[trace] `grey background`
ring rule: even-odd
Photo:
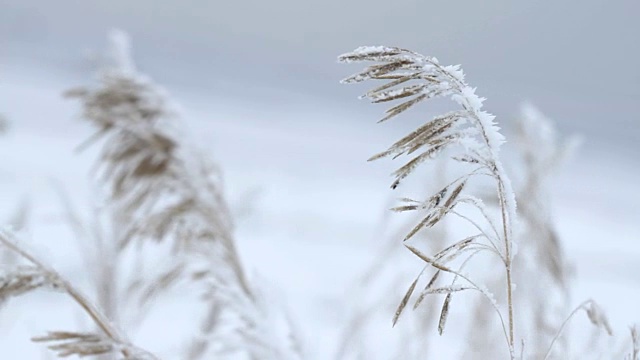
[[[140,68],[168,87],[178,86],[205,93],[209,96],[241,99],[247,104],[268,105],[278,111],[296,108],[332,107],[341,115],[327,121],[372,121],[382,110],[354,101],[355,91],[336,84],[338,80],[355,70],[335,63],[337,55],[364,44],[400,46],[438,57],[444,63],[462,63],[470,84],[478,87],[478,93],[488,98],[486,105],[506,127],[522,100],[530,100],[558,122],[562,131],[583,133],[587,140],[587,150],[603,151],[635,161],[640,137],[640,117],[637,110],[640,88],[639,1],[635,0],[456,1],[378,0],[357,1],[251,0],[225,1],[184,0],[90,1],[0,0],[0,59],[2,63],[33,63],[59,75],[80,77],[88,68],[81,55],[82,49],[95,49],[103,44],[106,31],[114,26],[128,31],[134,39],[135,56]]]
[[[583,133],[586,143],[568,163],[553,189],[553,218],[578,274],[572,285],[573,301],[594,297],[607,312],[617,333],[625,335],[629,319],[640,319],[639,291],[640,175],[639,65],[640,1],[551,0],[385,1],[232,0],[228,1],[168,0],[0,0],[0,110],[13,127],[0,141],[0,211],[11,212],[24,193],[34,200],[33,247],[75,282],[89,286],[83,254],[63,215],[59,197],[51,189],[50,179],[60,179],[89,218],[97,196],[86,177],[96,158],[97,147],[78,154],[74,150],[93,130],[78,123],[79,104],[61,99],[62,89],[88,83],[94,69],[86,59],[86,50],[103,51],[107,31],[115,27],[128,31],[133,39],[135,59],[140,69],[165,86],[184,107],[187,123],[196,131],[188,131],[223,169],[231,207],[250,212],[238,217],[238,245],[248,270],[265,277],[268,288],[281,289],[320,360],[330,358],[331,341],[342,335],[352,277],[356,278],[390,240],[396,242],[395,225],[411,219],[398,215],[387,215],[394,222],[382,237],[384,215],[395,197],[420,195],[431,178],[416,176],[417,183],[398,192],[388,190],[397,162],[366,163],[366,159],[412,129],[445,102],[432,103],[384,125],[375,124],[386,106],[373,106],[355,99],[366,87],[339,85],[338,81],[358,68],[335,63],[337,55],[364,44],[402,46],[437,57],[445,64],[463,64],[468,80],[486,100],[486,109],[497,115],[501,126],[508,127],[522,100],[529,100],[557,122],[564,133]],[[29,338],[52,329],[76,329],[77,311],[42,296],[40,308],[56,311],[32,311],[31,302],[1,314],[16,326],[0,325],[0,347],[17,359],[38,359],[42,349],[29,343]],[[177,310],[159,312],[157,326],[141,327],[139,344],[161,352],[189,334],[194,319]],[[441,344],[445,351],[458,349],[455,333]],[[385,315],[380,330],[392,330]],[[193,311],[198,310],[182,298],[175,299]],[[383,294],[399,300],[406,288],[393,295]],[[577,325],[588,331],[587,318]],[[166,331],[167,316],[173,325]],[[413,272],[413,263],[403,262]]]

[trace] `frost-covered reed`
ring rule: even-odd
[[[147,77],[138,72],[131,57],[128,39],[122,32],[111,37],[113,65],[100,72],[97,84],[68,91],[67,96],[78,99],[82,107],[82,118],[96,128],[96,133],[87,144],[102,138],[101,154],[96,165],[110,205],[122,220],[117,223],[126,225],[117,238],[119,248],[125,248],[134,243],[143,244],[170,242],[172,250],[163,268],[151,280],[140,279],[138,288],[144,303],[182,280],[202,288],[206,312],[200,320],[199,334],[195,335],[185,354],[186,359],[200,359],[223,354],[254,359],[281,358],[297,358],[296,345],[275,341],[270,328],[270,304],[265,304],[260,290],[248,276],[237,249],[232,220],[224,194],[221,173],[217,166],[191,146],[185,136],[180,133],[180,119],[166,92]]]
[[[22,261],[28,263],[28,265],[17,266],[0,274],[0,302],[4,302],[10,298],[26,294],[38,289],[49,289],[64,293],[80,307],[90,318],[99,329],[96,333],[64,331],[51,331],[47,335],[31,338],[35,342],[45,342],[51,345],[47,346],[60,357],[66,357],[71,355],[84,356],[94,356],[108,354],[117,354],[127,360],[148,360],[157,359],[154,355],[130,343],[126,338],[100,310],[80,291],[53,269],[26,251],[18,244],[18,240],[11,231],[3,230],[0,233],[0,245],[16,254]]]
[[[416,286],[424,270],[415,279],[397,309],[393,322],[397,321],[414,293],[419,292],[417,303],[428,294],[445,294],[438,327],[440,334],[444,331],[451,300],[455,293],[467,290],[479,291],[492,305],[501,322],[511,358],[515,358],[514,316],[512,274],[513,249],[512,236],[516,210],[515,196],[509,179],[499,158],[499,151],[504,139],[494,121],[494,116],[482,110],[482,100],[464,80],[464,75],[459,66],[443,66],[434,58],[403,49],[391,47],[376,46],[359,48],[352,52],[340,56],[339,61],[347,63],[356,62],[377,62],[362,71],[343,80],[344,83],[356,83],[368,80],[384,80],[385,84],[367,92],[363,97],[377,103],[402,100],[401,104],[391,107],[382,121],[386,121],[426,100],[438,97],[450,97],[461,109],[437,116],[395,143],[387,150],[374,156],[370,160],[388,157],[413,156],[394,173],[395,180],[390,187],[394,189],[422,163],[454,147],[461,149],[454,159],[471,167],[468,173],[454,180],[434,195],[424,200],[405,199],[394,211],[419,211],[424,214],[422,219],[404,238],[405,246],[431,267],[438,270],[422,291],[416,291]],[[433,255],[427,255],[406,242],[423,229],[432,227],[448,214],[456,215],[471,222],[478,232],[452,244]],[[464,272],[464,266],[480,252],[488,252],[494,254],[504,266],[507,298],[506,313],[500,308],[486,288]],[[482,200],[466,192],[466,185],[475,178],[488,175],[494,182],[500,206],[500,222],[491,218]],[[488,230],[454,209],[461,203],[472,205],[484,216]],[[451,279],[443,285],[438,284],[439,275],[450,275]]]
[[[445,295],[438,324],[438,333],[443,334],[453,295],[470,289],[479,292],[486,301],[485,309],[492,310],[499,320],[510,358],[524,357],[524,341],[517,330],[518,321],[523,320],[528,331],[541,331],[547,324],[542,317],[551,312],[549,299],[538,299],[529,305],[536,308],[538,318],[531,320],[516,311],[514,270],[527,270],[514,262],[515,254],[516,193],[500,159],[499,152],[504,139],[492,115],[482,109],[483,101],[465,81],[464,74],[459,66],[444,66],[435,58],[400,48],[368,45],[338,57],[342,63],[369,62],[375,63],[342,81],[348,84],[380,79],[385,83],[365,93],[362,97],[374,103],[400,102],[390,108],[379,122],[385,122],[429,99],[447,97],[458,105],[458,109],[436,116],[370,159],[410,157],[395,173],[391,188],[395,189],[423,163],[439,156],[449,156],[468,170],[428,198],[419,200],[404,197],[400,205],[391,209],[398,212],[414,211],[422,214],[420,222],[403,238],[404,246],[424,261],[425,265],[404,295],[393,317],[394,326],[413,297],[414,309],[429,295]],[[544,275],[562,291],[566,291],[567,267],[547,210],[545,176],[559,164],[570,147],[557,144],[551,127],[541,115],[531,108],[525,108],[520,130],[522,151],[527,173],[522,193],[518,196],[530,231],[524,234],[537,233],[536,239],[527,238],[525,243],[537,267],[532,276]],[[439,223],[447,216],[454,216],[468,222],[477,232],[454,242],[431,255],[408,243],[418,233]],[[504,272],[502,306],[479,280],[479,274],[467,274],[464,269],[480,252],[493,255]],[[549,355],[569,319],[580,309],[585,309],[594,325],[611,332],[605,316],[595,302],[589,300],[577,308],[562,325],[555,321],[553,331],[536,339],[534,357],[541,355],[540,351],[547,350]],[[481,178],[488,179],[494,184],[493,194],[471,195],[471,183]],[[425,284],[419,285],[428,267],[436,272]],[[490,202],[497,203],[497,217],[491,209]],[[487,311],[481,311],[483,326],[487,321]],[[481,337],[490,333],[471,329]],[[527,305],[527,299],[516,303]],[[514,348],[521,343],[520,352]]]

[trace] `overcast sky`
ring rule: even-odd
[[[487,109],[501,117],[513,116],[521,100],[530,100],[559,122],[562,129],[585,133],[589,141],[621,153],[640,150],[640,116],[637,109],[640,98],[640,0],[555,0],[533,1],[494,0],[487,1],[369,0],[344,1],[263,0],[208,1],[200,0],[76,0],[0,0],[0,62],[8,72],[17,64],[33,64],[65,76],[88,70],[82,67],[82,50],[103,48],[106,31],[115,27],[128,31],[133,38],[136,59],[143,70],[168,87],[190,88],[214,96],[241,97],[256,103],[271,103],[275,106],[330,106],[356,109],[363,106],[353,98],[360,89],[341,87],[336,81],[355,70],[335,63],[336,55],[364,44],[400,46],[438,57],[444,63],[461,63],[472,85],[478,87],[478,93],[488,98]]]

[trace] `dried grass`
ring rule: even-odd
[[[414,359],[429,353],[430,347],[429,337],[424,335],[437,317],[438,308],[436,302],[427,300],[422,306],[419,316],[404,317],[400,323],[395,326],[398,319],[394,317],[394,328],[393,341],[383,348],[377,347],[380,321],[384,322],[388,319],[380,319],[380,308],[390,313],[396,311],[398,304],[397,299],[388,295],[405,292],[405,278],[413,272],[412,266],[398,266],[406,263],[405,253],[397,245],[397,238],[405,235],[407,231],[413,227],[413,223],[419,220],[416,216],[399,227],[387,230],[390,226],[390,212],[385,211],[377,229],[372,232],[376,235],[371,241],[373,246],[378,246],[377,253],[363,273],[354,280],[344,298],[346,320],[339,339],[339,344],[334,358],[342,360],[353,359]],[[445,242],[447,236],[446,227],[437,227],[429,236],[428,243],[435,250]],[[424,298],[413,304],[415,310]],[[430,189],[434,188],[438,184],[429,184]],[[439,174],[445,174],[444,167]],[[423,234],[419,234],[419,238],[424,238]],[[391,235],[384,235],[389,231]]]
[[[632,326],[630,329],[630,333],[632,345],[632,349],[630,354],[628,358],[630,359],[628,360],[636,360],[640,359],[640,336],[638,333],[637,326]]]
[[[33,342],[55,342],[49,348],[57,353],[60,358],[72,355],[89,356],[118,353],[128,360],[146,360],[157,359],[154,355],[131,344],[126,339],[98,309],[80,292],[54,270],[35,258],[19,246],[12,233],[5,231],[0,231],[0,242],[2,246],[12,251],[22,259],[28,262],[30,266],[22,266],[6,273],[0,278],[0,299],[5,300],[10,297],[18,296],[42,288],[50,288],[65,293],[83,309],[99,329],[101,333],[84,333],[60,331],[51,332],[45,336],[32,338]]]
[[[458,66],[441,66],[436,58],[425,56],[405,49],[381,47],[362,47],[339,57],[340,62],[378,62],[343,80],[344,83],[356,83],[368,80],[393,80],[366,93],[363,97],[375,103],[402,100],[400,104],[389,109],[380,122],[386,121],[429,99],[440,97],[449,97],[460,105],[461,109],[438,116],[396,142],[387,150],[374,156],[369,160],[375,160],[386,157],[414,156],[392,174],[395,179],[390,188],[395,189],[422,163],[437,156],[445,150],[463,149],[456,158],[463,164],[472,165],[467,174],[453,181],[425,201],[408,200],[395,211],[419,211],[424,214],[423,218],[404,238],[405,243],[423,229],[431,228],[449,214],[459,214],[453,209],[467,196],[465,189],[470,180],[478,176],[488,176],[495,181],[497,196],[500,200],[501,218],[499,226],[487,217],[488,225],[494,229],[501,229],[497,236],[483,231],[459,242],[432,256],[428,256],[413,246],[405,244],[408,249],[430,266],[453,277],[450,285],[437,287],[437,293],[446,293],[437,330],[443,333],[453,293],[464,290],[475,290],[481,293],[494,308],[502,323],[511,358],[515,358],[514,351],[514,325],[511,272],[512,264],[511,224],[515,215],[515,201],[509,180],[498,158],[498,151],[503,139],[493,121],[493,116],[481,110],[482,101],[464,81],[464,75]],[[465,265],[477,254],[485,251],[497,255],[504,266],[506,277],[507,309],[505,317],[488,291],[462,272]],[[394,317],[394,323],[404,310],[415,289],[419,276],[412,284],[400,304]],[[482,213],[486,212],[480,201],[474,202]],[[462,288],[455,285],[458,278],[466,283]],[[454,265],[459,257],[462,264]]]
[[[555,342],[559,339],[568,323],[580,310],[584,310],[586,313],[588,318],[593,325],[605,331],[611,336],[613,332],[606,316],[604,312],[596,302],[592,300],[587,300],[576,307],[561,325],[551,342],[544,358],[546,360],[551,356]]]
[[[519,287],[514,300],[523,311],[518,316],[519,328],[516,336],[527,340],[525,358],[538,359],[543,358],[565,315],[570,310],[569,287],[571,266],[564,252],[555,227],[554,216],[553,177],[557,174],[564,161],[573,150],[577,142],[577,137],[560,138],[553,122],[528,103],[522,106],[520,115],[515,123],[514,146],[518,156],[511,168],[519,169],[520,179],[516,185],[516,196],[519,206],[520,228],[516,235],[519,250],[516,265],[514,266],[515,280]],[[491,340],[499,335],[500,330],[495,328],[494,324],[486,319],[485,313],[491,309],[479,301],[474,308],[474,320],[470,325],[468,333],[470,340],[466,354],[475,354],[479,357],[491,358],[499,356]],[[566,342],[563,337],[554,345],[558,354],[568,351]],[[496,278],[488,280],[498,287],[502,279]],[[497,205],[497,201],[491,200],[488,205]],[[529,280],[536,277],[536,281]]]
[[[482,111],[482,101],[464,81],[464,75],[458,66],[441,66],[437,59],[399,48],[378,46],[359,48],[338,58],[342,62],[373,62],[377,63],[345,79],[343,83],[357,83],[369,80],[382,80],[387,82],[361,96],[375,103],[397,101],[401,103],[390,108],[380,122],[389,120],[427,100],[438,97],[449,97],[462,108],[436,117],[394,143],[386,150],[368,159],[411,157],[394,173],[391,188],[395,189],[423,163],[444,153],[452,154],[452,159],[469,167],[469,173],[452,181],[432,196],[423,201],[404,198],[402,204],[392,209],[397,212],[422,212],[423,218],[404,236],[405,247],[437,272],[419,295],[414,308],[420,304],[427,294],[445,294],[438,324],[438,333],[443,333],[449,313],[451,300],[454,294],[467,290],[475,290],[481,293],[500,321],[511,359],[516,359],[516,321],[523,319],[523,315],[514,314],[514,304],[529,306],[535,311],[534,319],[525,326],[538,336],[531,351],[533,358],[541,358],[545,344],[550,344],[544,359],[550,355],[567,323],[579,309],[584,309],[592,323],[612,335],[612,330],[602,310],[591,300],[582,304],[561,324],[548,322],[547,315],[553,312],[556,317],[559,308],[541,295],[528,299],[515,300],[513,294],[513,271],[522,271],[521,278],[526,282],[527,276],[545,276],[563,298],[560,308],[566,303],[568,267],[552,223],[548,216],[548,197],[545,176],[559,165],[572,147],[557,143],[546,134],[544,140],[554,143],[539,144],[536,131],[549,131],[549,125],[540,120],[541,115],[530,109],[524,112],[529,121],[521,123],[520,133],[524,163],[527,170],[525,185],[518,195],[520,204],[524,204],[520,210],[530,231],[526,233],[525,250],[535,258],[534,267],[528,271],[524,265],[515,266],[513,260],[513,223],[515,219],[515,193],[498,157],[498,150],[503,140],[490,114]],[[441,222],[448,215],[454,215],[469,222],[479,233],[457,241],[432,256],[407,243],[417,234]],[[497,256],[504,271],[506,311],[502,310],[485,287],[463,271],[473,257],[483,251]],[[481,198],[468,194],[472,180],[479,176],[486,176],[496,184],[496,190],[492,195],[482,197],[496,204],[499,222],[492,217],[493,212]],[[492,331],[484,325],[488,322],[487,307],[477,307],[476,314],[481,325],[471,330],[483,343],[494,345],[487,337]],[[422,271],[410,285],[395,312],[391,322],[395,325],[415,294]],[[457,210],[456,206],[464,203],[475,208],[483,221],[479,222]],[[452,277],[452,281],[444,285],[435,285],[444,273]],[[525,343],[523,338],[520,358],[525,356]],[[496,358],[493,354],[484,358]]]
[[[280,349],[265,336],[268,329],[266,312],[270,311],[260,298],[260,293],[248,278],[236,247],[231,216],[224,196],[221,175],[217,167],[189,146],[187,141],[177,132],[178,120],[166,93],[149,79],[137,72],[128,52],[129,47],[123,34],[113,39],[116,66],[102,71],[97,86],[78,88],[67,92],[67,96],[80,100],[83,109],[82,117],[96,128],[97,132],[85,145],[103,137],[100,157],[96,166],[112,207],[121,219],[118,224],[128,224],[118,240],[121,249],[133,243],[170,242],[173,250],[167,265],[157,274],[156,279],[135,281],[131,290],[137,291],[143,304],[169,289],[179,281],[189,281],[205,289],[203,297],[207,313],[202,320],[200,331],[186,351],[186,358],[195,360],[215,354],[244,354],[252,358],[279,358],[292,355],[290,349]]]
[[[178,131],[178,118],[165,91],[136,71],[125,35],[117,32],[113,37],[112,58],[114,65],[101,71],[98,85],[70,90],[65,95],[81,102],[83,118],[98,130],[80,149],[102,140],[101,154],[95,168],[108,196],[111,233],[107,235],[88,225],[68,205],[66,213],[79,238],[93,238],[92,245],[101,256],[95,281],[98,292],[98,307],[55,271],[18,246],[13,232],[0,231],[0,243],[4,246],[3,263],[10,268],[0,274],[0,306],[12,299],[44,288],[68,295],[94,321],[96,332],[52,331],[31,341],[44,343],[58,356],[103,356],[137,360],[156,359],[154,355],[131,344],[112,323],[119,318],[120,284],[117,280],[117,268],[125,249],[168,243],[172,249],[169,263],[151,279],[140,277],[125,285],[128,293],[136,294],[139,304],[146,305],[182,281],[204,288],[203,303],[206,308],[199,331],[185,351],[184,358],[194,360],[221,356],[254,359],[299,359],[305,356],[295,327],[289,316],[285,316],[289,329],[288,342],[283,348],[269,337],[271,304],[266,304],[258,282],[250,280],[236,247],[232,217],[225,200],[220,170],[206,158],[192,149]],[[446,155],[469,170],[462,176],[446,182],[423,200],[404,198],[392,211],[419,214],[416,223],[402,235],[404,247],[425,264],[395,307],[391,325],[396,326],[407,309],[423,307],[428,297],[442,297],[440,310],[432,309],[421,325],[437,320],[437,332],[444,334],[454,295],[471,290],[478,292],[499,321],[512,360],[516,358],[515,345],[520,334],[536,334],[536,339],[521,348],[520,357],[550,358],[563,340],[564,330],[575,315],[583,309],[592,325],[610,335],[614,334],[604,311],[591,299],[581,304],[559,325],[557,319],[558,305],[532,293],[541,293],[541,288],[519,293],[529,295],[515,298],[512,279],[524,284],[528,276],[544,276],[544,287],[565,295],[568,290],[569,267],[549,214],[549,199],[546,176],[562,162],[571,146],[557,142],[545,142],[535,131],[551,131],[532,108],[524,112],[528,121],[520,122],[518,137],[525,171],[524,184],[515,194],[498,155],[503,139],[491,115],[482,110],[482,101],[466,83],[460,66],[441,66],[437,60],[405,49],[386,47],[364,47],[339,57],[342,62],[377,62],[342,81],[348,84],[378,79],[387,82],[361,96],[375,103],[400,102],[389,108],[380,122],[385,122],[432,98],[449,97],[461,108],[433,118],[368,160],[408,158],[393,174],[392,189],[396,189],[424,163]],[[505,272],[498,279],[505,282],[501,305],[475,275],[464,270],[479,253],[494,255]],[[474,234],[453,240],[441,234],[430,245],[416,244],[424,233],[437,234],[435,227],[453,216],[471,224]],[[348,347],[354,339],[364,340],[363,331],[372,306],[357,313],[348,327],[337,358],[366,352]],[[520,242],[533,263],[532,269],[514,260],[513,237],[517,196],[526,230]],[[496,185],[492,194],[472,195],[474,181],[480,177],[488,178]],[[639,360],[640,341],[636,327],[630,328],[631,350],[625,359]],[[494,329],[474,324],[471,331],[487,344]],[[24,226],[28,212],[24,206],[11,222],[17,229]],[[514,311],[514,304],[535,309],[532,320]],[[478,306],[475,313],[481,324],[488,321],[487,306]],[[426,347],[407,357],[408,352],[398,352],[400,358],[413,358],[424,355]],[[378,263],[364,275],[370,281],[379,270]],[[458,205],[467,205],[475,211],[475,216],[462,212]],[[0,134],[6,130],[6,120],[0,115]],[[386,298],[372,305],[390,306]],[[497,357],[484,351],[485,358]]]

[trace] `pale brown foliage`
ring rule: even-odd
[[[50,349],[56,351],[59,357],[65,357],[71,355],[76,355],[80,356],[110,354],[118,353],[128,360],[152,360],[157,358],[151,354],[130,344],[125,338],[97,308],[80,292],[54,270],[38,260],[20,247],[11,233],[2,230],[0,234],[0,244],[31,264],[26,267],[20,267],[0,277],[0,299],[5,299],[10,296],[17,296],[44,287],[55,289],[66,294],[85,311],[100,330],[101,334],[54,331],[43,337],[36,337],[31,340],[38,342],[63,342],[49,346]]]
[[[125,247],[135,241],[141,243],[169,241],[172,245],[173,251],[153,280],[141,279],[134,281],[130,290],[138,292],[141,305],[153,299],[180,281],[185,281],[203,288],[206,313],[201,322],[200,333],[194,337],[186,355],[187,359],[200,359],[214,353],[247,354],[252,358],[279,357],[277,348],[262,336],[265,309],[246,273],[236,247],[231,216],[223,193],[221,176],[217,167],[201,154],[194,150],[178,131],[179,119],[173,110],[164,91],[150,80],[136,72],[131,59],[121,59],[129,56],[126,49],[117,50],[120,66],[101,72],[98,85],[70,90],[67,95],[80,101],[82,108],[82,117],[98,130],[92,140],[103,138],[100,158],[96,166],[99,170],[102,184],[107,188],[110,204],[127,227],[119,240],[120,247]]]
[[[358,83],[367,80],[382,80],[388,82],[367,92],[363,97],[376,103],[400,100],[400,104],[390,108],[380,122],[386,121],[429,99],[448,96],[462,108],[437,116],[393,144],[385,151],[373,156],[368,160],[375,160],[385,157],[413,156],[406,163],[393,173],[395,179],[390,188],[395,189],[424,162],[437,156],[447,150],[462,149],[454,159],[471,167],[468,173],[452,181],[438,192],[423,202],[405,198],[403,206],[395,207],[395,211],[419,211],[424,214],[421,221],[404,237],[406,242],[423,229],[431,228],[451,213],[471,222],[481,232],[456,243],[433,256],[428,256],[413,246],[404,245],[427,264],[454,277],[450,285],[427,290],[425,294],[432,293],[446,293],[441,312],[438,330],[442,335],[449,312],[450,303],[454,292],[470,289],[479,291],[493,306],[502,323],[510,354],[514,358],[514,326],[511,272],[512,264],[511,223],[515,215],[515,201],[509,180],[498,157],[498,152],[503,139],[493,121],[494,117],[482,110],[482,101],[464,81],[464,75],[458,66],[443,66],[434,58],[401,48],[377,46],[359,48],[338,58],[342,62],[377,62],[363,70],[343,80],[343,83]],[[505,323],[501,312],[487,291],[460,272],[468,261],[481,251],[488,251],[499,257],[506,273],[507,313],[508,323]],[[478,176],[487,176],[495,180],[501,211],[501,233],[497,232],[498,227],[487,213],[481,200],[466,194],[465,189],[471,179]],[[458,213],[454,208],[461,203],[471,203],[482,213],[495,234],[486,232],[471,219]],[[422,271],[409,288],[401,302],[392,320],[395,324],[414,292]],[[459,279],[469,285],[459,287],[454,283]],[[461,265],[454,262],[457,258],[461,259]]]

